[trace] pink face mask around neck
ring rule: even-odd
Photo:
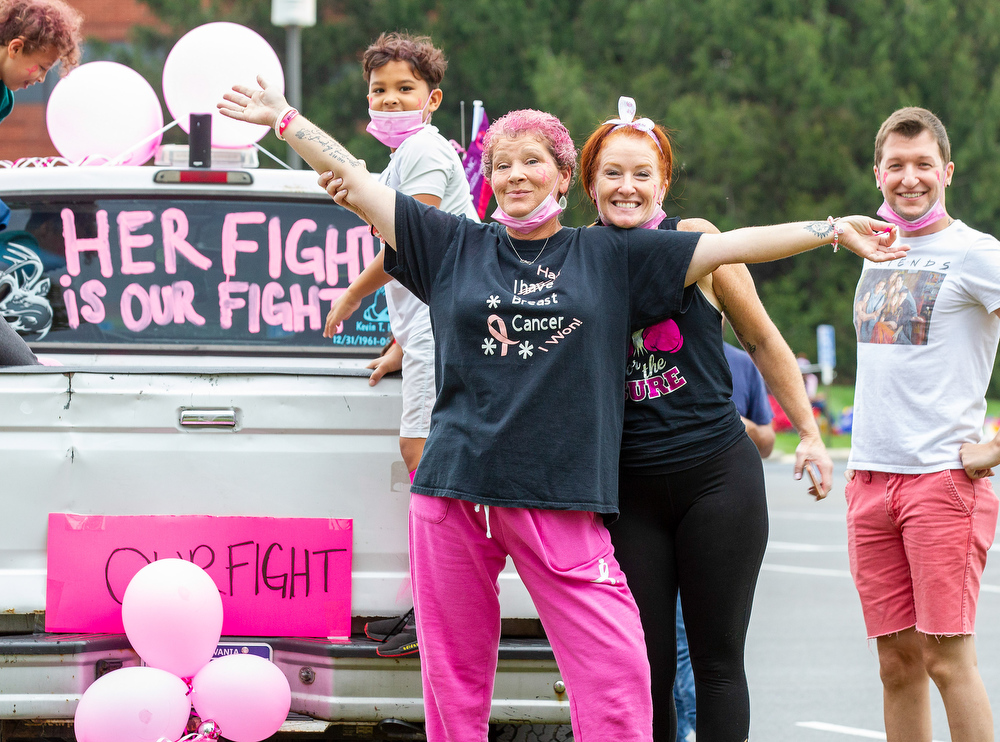
[[[556,200],[553,195],[558,186],[558,177],[552,193],[548,194],[542,202],[526,216],[521,218],[510,216],[498,205],[497,209],[491,214],[491,218],[509,228],[521,233],[529,233],[538,227],[561,214],[564,209]]]
[[[913,221],[908,220],[902,217],[889,206],[888,202],[884,201],[882,206],[877,210],[877,215],[889,222],[896,225],[905,231],[916,231],[925,227],[948,215],[939,198],[929,211],[917,220]]]
[[[366,128],[367,132],[371,134],[382,143],[392,149],[396,149],[411,136],[424,128],[424,114],[430,102],[429,96],[422,109],[415,111],[396,111],[386,112],[369,109],[370,122]]]

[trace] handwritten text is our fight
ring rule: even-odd
[[[224,330],[233,327],[234,317],[252,333],[260,332],[262,323],[300,333],[304,329],[321,330],[327,308],[320,303],[336,301],[375,256],[373,239],[367,226],[346,228],[341,250],[339,229],[329,225],[323,235],[314,219],[296,218],[285,231],[280,216],[267,216],[262,210],[225,213],[216,245],[222,269],[217,288],[218,323]],[[178,275],[178,257],[198,271],[218,271],[211,258],[189,241],[190,223],[184,209],[170,207],[157,214],[151,210],[119,211],[115,219],[117,228],[117,256],[112,249],[111,221],[106,210],[96,211],[96,237],[78,237],[76,213],[67,207],[61,213],[67,272],[60,279],[70,327],[77,328],[83,322],[98,324],[107,318],[106,301],[117,302],[124,326],[137,333],[154,324],[206,324],[205,309],[215,303],[206,304],[206,297],[197,297],[191,280],[170,280]],[[267,277],[260,268],[251,272],[255,281],[239,280],[238,255],[267,252]],[[109,298],[106,280],[116,275],[124,276],[165,274],[159,283],[133,282],[124,287],[119,298]],[[96,257],[101,277],[81,281],[81,257]],[[277,281],[286,269],[291,275],[310,278],[286,287]],[[340,266],[346,266],[347,274],[343,289],[338,287]],[[252,230],[262,237],[260,241],[246,237]]]

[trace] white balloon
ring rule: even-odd
[[[150,159],[161,142],[162,134],[139,146],[135,146],[163,127],[163,116],[159,101],[152,87],[139,73],[124,65],[106,61],[98,61],[81,65],[60,81],[52,91],[46,110],[46,122],[50,138],[61,155],[75,162],[90,156],[92,164],[102,164],[122,155],[121,164],[141,165]]]
[[[252,145],[268,133],[269,127],[232,120],[218,113],[216,105],[235,83],[257,87],[256,77],[260,75],[284,91],[284,76],[280,61],[268,42],[254,31],[241,25],[228,22],[214,22],[197,27],[178,40],[165,61],[163,75],[163,95],[170,113],[185,132],[189,132],[189,114],[194,113],[212,113],[212,144],[217,147],[237,148]]]

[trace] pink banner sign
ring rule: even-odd
[[[224,635],[271,636],[349,637],[351,613],[352,519],[145,515],[141,516],[111,516],[53,513],[49,514],[46,613],[46,631],[123,633],[121,601],[130,580],[144,565],[163,558],[182,558],[200,566],[214,579],[224,603]]]

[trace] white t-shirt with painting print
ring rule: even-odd
[[[880,264],[865,262],[853,306],[885,280],[885,299],[869,339],[858,342],[858,365],[849,469],[915,474],[962,468],[959,451],[964,442],[980,442],[986,409],[985,397],[1000,337],[1000,318],[992,313],[1000,307],[1000,241],[957,220],[946,229],[928,236],[904,238],[911,251],[902,259]],[[855,328],[862,323],[855,317]]]

